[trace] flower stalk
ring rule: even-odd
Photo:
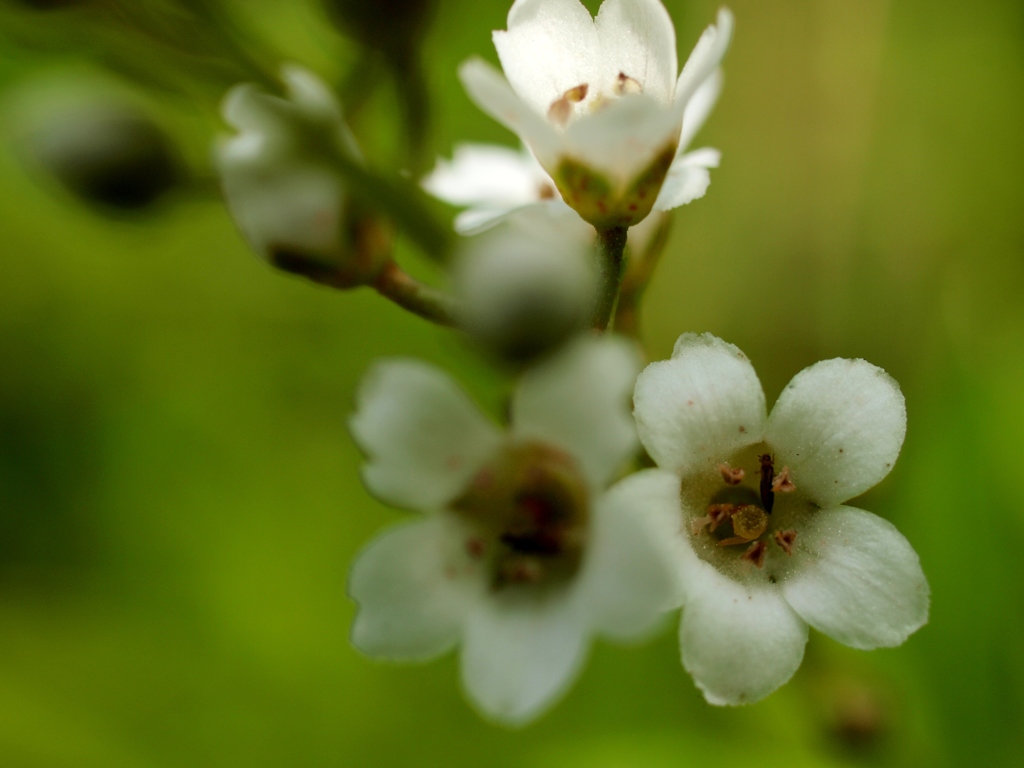
[[[625,263],[625,252],[628,227],[612,227],[598,230],[597,249],[598,266],[600,277],[600,291],[592,323],[594,329],[600,331],[606,330],[611,320],[622,281]]]
[[[623,279],[614,319],[615,332],[640,340],[640,304],[667,244],[672,226],[672,218],[665,215],[658,224],[647,247],[640,253],[632,253]]]
[[[394,261],[390,261],[383,267],[373,284],[373,288],[381,295],[407,311],[438,325],[449,327],[456,326],[457,307],[454,299],[446,294],[417,280],[404,271]]]

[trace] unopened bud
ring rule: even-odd
[[[138,210],[149,206],[181,181],[182,166],[171,140],[153,120],[132,107],[106,99],[86,100],[76,97],[74,101],[48,110],[33,121],[27,144],[36,161],[78,197],[87,202],[118,210]]]
[[[544,203],[519,210],[488,231],[467,239],[460,255],[456,275],[457,288],[464,305],[463,327],[480,345],[500,358],[513,363],[525,363],[553,349],[582,328],[592,313],[596,292],[596,278],[592,260],[593,230],[561,203]]]
[[[358,149],[343,120],[341,109],[328,87],[309,71],[290,66],[282,73],[288,90],[287,99],[267,94],[250,85],[238,86],[229,93],[224,106],[225,120],[240,132],[219,144],[217,158],[227,204],[242,234],[258,254],[275,267],[341,289],[372,283],[390,252],[390,232],[383,222],[351,201],[342,178],[331,162],[333,157],[358,158]]]

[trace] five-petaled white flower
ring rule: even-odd
[[[456,146],[451,160],[439,160],[435,168],[423,181],[424,188],[436,197],[458,206],[468,206],[455,218],[455,228],[462,235],[474,234],[492,225],[514,211],[548,201],[561,201],[561,196],[551,178],[526,145],[519,151],[499,145],[461,144]],[[706,147],[688,152],[688,147],[705,122],[720,95],[722,83],[721,70],[716,70],[700,87],[686,106],[677,156],[654,205],[653,211],[667,211],[703,197],[711,183],[709,169],[718,167],[722,154],[716,149]]]
[[[370,280],[378,267],[367,248],[360,248],[361,223],[350,218],[351,210],[342,178],[332,164],[332,157],[360,158],[359,150],[342,117],[341,108],[328,87],[316,75],[295,65],[282,68],[282,77],[287,89],[288,99],[266,94],[250,83],[236,86],[225,96],[223,118],[240,132],[218,143],[216,157],[227,205],[244,237],[261,257],[279,268],[340,287],[350,287]]]
[[[686,108],[702,84],[716,71],[731,38],[732,16],[726,9],[719,12],[717,27],[711,26],[701,38],[678,78],[675,32],[670,17],[660,0],[605,0],[595,20],[578,0],[516,0],[508,14],[508,30],[494,32],[494,41],[506,78],[480,59],[470,59],[459,70],[467,91],[480,107],[520,136],[553,180],[565,201],[597,228],[632,226],[648,216],[666,183],[669,187],[660,203],[672,208],[685,198],[684,183],[669,168],[683,160],[679,152]]]
[[[740,350],[712,336],[687,334],[679,338],[672,359],[650,365],[639,377],[633,401],[641,441],[662,471],[659,510],[678,565],[683,609],[680,634],[683,663],[711,704],[740,704],[759,700],[786,682],[800,665],[810,625],[849,646],[864,649],[897,646],[927,621],[930,590],[913,548],[894,526],[881,518],[842,503],[874,486],[888,474],[900,451],[907,425],[904,399],[896,382],[880,369],[862,360],[835,359],[818,363],[799,373],[785,389],[768,417],[762,388],[750,363]]]
[[[350,429],[369,459],[362,475],[373,495],[394,505],[427,513],[422,519],[385,531],[356,558],[348,588],[359,607],[352,631],[353,645],[371,656],[394,659],[425,659],[441,654],[460,642],[462,678],[467,694],[488,717],[509,724],[526,723],[564,690],[582,665],[592,633],[626,640],[650,630],[673,600],[673,575],[652,537],[645,510],[657,472],[636,473],[605,491],[606,485],[638,447],[627,400],[640,364],[635,347],[621,339],[583,337],[522,377],[511,401],[511,424],[504,434],[482,415],[450,379],[429,366],[413,361],[379,362],[362,385]]]

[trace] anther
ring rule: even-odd
[[[643,92],[643,88],[639,81],[620,72],[616,80],[615,90],[618,95],[623,95],[638,94]]]
[[[726,463],[722,463],[718,468],[725,483],[734,486],[740,484],[745,476],[745,472],[743,468],[732,468]]]
[[[752,563],[759,569],[763,567],[767,549],[766,543],[762,541],[757,541],[752,544],[743,555],[741,559]]]
[[[790,475],[790,471],[788,467],[783,467],[780,473],[773,479],[771,487],[772,491],[776,493],[789,493],[796,490],[796,486],[792,481]]]
[[[797,536],[797,531],[792,529],[779,531],[774,534],[774,539],[779,546],[788,556],[792,556],[793,545]]]
[[[584,83],[568,90],[563,93],[562,97],[552,103],[548,111],[548,119],[560,125],[565,125],[568,121],[572,114],[572,105],[581,102],[586,98],[589,88],[588,84]]]

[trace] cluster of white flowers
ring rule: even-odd
[[[452,294],[443,300],[396,268],[377,227],[362,227],[351,172],[366,167],[328,88],[308,72],[289,68],[287,100],[242,85],[228,96],[224,115],[241,133],[220,145],[219,162],[228,203],[247,239],[269,262],[335,287],[370,286],[423,317],[457,327],[476,347],[515,365],[507,425],[499,428],[442,372],[411,359],[378,362],[360,387],[350,430],[365,454],[364,485],[379,500],[419,515],[368,543],[353,565],[348,591],[358,607],[351,640],[363,653],[386,660],[425,660],[461,646],[462,681],[468,696],[487,718],[513,725],[525,723],[547,708],[580,671],[593,635],[622,641],[648,635],[669,612],[682,608],[679,638],[683,665],[711,704],[757,702],[788,681],[801,662],[809,625],[856,649],[899,645],[928,620],[929,588],[913,548],[889,522],[843,503],[882,481],[898,458],[906,428],[905,401],[894,379],[864,360],[825,360],[796,375],[768,414],[759,379],[742,351],[709,334],[680,336],[671,359],[646,366],[628,320],[653,270],[670,210],[704,196],[721,155],[714,149],[687,150],[718,100],[734,20],[726,9],[700,39],[679,73],[674,28],[661,0],[606,0],[594,19],[578,0],[516,0],[494,42],[505,75],[475,58],[458,72],[472,100],[521,138],[523,149],[465,144],[420,182],[432,195],[464,208],[454,221],[461,238],[452,266]],[[644,451],[657,467],[642,470]]]

